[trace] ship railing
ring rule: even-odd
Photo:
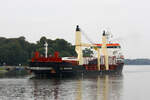
[[[97,64],[97,58],[95,57],[84,57],[83,60],[83,64],[87,65],[90,64]],[[109,56],[108,59],[109,65],[113,65],[117,64],[117,60],[116,56]],[[103,65],[105,64],[105,60],[104,56],[101,56],[100,59],[100,64]]]

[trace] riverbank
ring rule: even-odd
[[[23,68],[12,68],[0,67],[0,78],[4,78],[8,77],[6,78],[13,77],[21,77],[29,74],[28,73],[25,69],[26,68],[21,67]]]

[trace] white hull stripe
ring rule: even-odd
[[[27,69],[34,70],[52,70],[54,68],[50,67],[27,67]],[[72,68],[70,67],[65,67],[61,69],[59,70],[72,70]]]
[[[34,70],[52,70],[54,68],[50,67],[27,67],[27,69]]]

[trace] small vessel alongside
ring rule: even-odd
[[[54,54],[54,56],[47,56],[48,46],[47,42],[46,44],[45,42],[45,56],[43,57],[38,56],[40,55],[39,52],[35,52],[35,56],[33,57],[29,63],[29,67],[27,67],[28,70],[33,73],[37,76],[39,75],[50,76],[68,76],[84,75],[88,75],[97,74],[95,75],[104,74],[121,74],[123,69],[124,61],[124,57],[121,52],[121,47],[119,43],[114,43],[110,38],[110,34],[107,32],[103,31],[102,38],[102,43],[100,44],[92,43],[94,44],[82,43],[81,33],[82,34],[80,29],[78,25],[77,25],[76,29],[75,50],[77,54],[77,57],[59,57],[59,53],[56,51]],[[83,57],[82,47],[89,47],[93,49],[96,53],[98,55],[91,57]]]

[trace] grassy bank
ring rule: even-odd
[[[0,73],[6,73],[7,71],[7,69],[6,71],[4,67],[0,67]]]

